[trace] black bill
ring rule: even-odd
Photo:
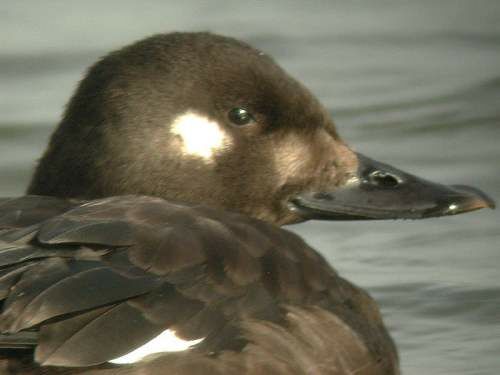
[[[346,184],[331,191],[311,192],[303,193],[296,196],[290,202],[292,209],[305,219],[344,220],[377,219],[416,219],[458,214],[484,208],[494,208],[496,203],[481,190],[472,187],[461,185],[443,185],[426,180],[404,172],[386,164],[378,162],[362,155],[357,153],[359,163],[358,174],[349,180]]]

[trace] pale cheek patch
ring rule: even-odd
[[[230,146],[231,140],[226,132],[220,126],[217,122],[212,121],[205,117],[197,114],[188,112],[176,118],[171,127],[171,132],[179,137],[182,143],[181,147],[184,154],[201,158],[207,161],[213,161],[215,154],[220,151]]]
[[[279,144],[275,145],[274,155],[274,164],[276,167],[277,174],[280,178],[280,184],[286,183],[289,179],[299,175],[305,170],[306,170],[309,162],[310,146],[305,143],[299,136],[291,135],[281,140]]]
[[[142,346],[127,354],[121,357],[108,361],[117,364],[127,364],[134,363],[151,354],[165,352],[173,352],[187,350],[191,346],[197,344],[203,340],[203,338],[189,341],[178,338],[173,330],[166,330],[156,337]]]

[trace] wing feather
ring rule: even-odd
[[[95,309],[61,321],[56,323],[41,326],[39,341],[43,344],[38,345],[35,352],[35,360],[42,365],[53,365],[73,367],[82,366],[88,366],[105,362],[111,359],[119,357],[150,340],[162,331],[162,327],[144,318],[140,310],[135,308],[125,301],[118,304]]]
[[[149,197],[121,196],[92,201],[79,205],[75,202],[62,204],[52,209],[49,204],[59,201],[37,197],[20,198],[18,210],[15,201],[0,201],[0,225],[0,268],[0,332],[38,331],[35,360],[43,365],[74,366],[89,366],[101,363],[128,353],[168,328],[173,329],[184,339],[206,338],[197,348],[198,353],[221,353],[228,350],[241,350],[260,334],[256,330],[272,335],[280,333],[292,341],[291,333],[282,330],[287,324],[285,305],[314,305],[335,313],[346,322],[345,333],[351,330],[368,349],[370,358],[377,358],[394,350],[371,299],[353,286],[342,281],[324,259],[294,234],[269,224],[240,215],[193,205],[183,205]],[[260,321],[253,329],[257,336],[252,336],[243,322]],[[16,347],[14,334],[10,344],[0,336],[0,347]],[[284,351],[294,349],[275,338]],[[323,342],[311,340],[313,346]],[[274,329],[265,330],[272,322]],[[13,212],[4,209],[9,205]]]

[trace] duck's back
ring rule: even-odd
[[[2,310],[0,345],[6,366],[21,366],[18,359],[33,349],[38,364],[77,367],[69,373],[76,373],[88,365],[103,374],[154,374],[168,369],[180,374],[198,373],[196,369],[210,369],[209,373],[282,373],[381,374],[394,373],[397,361],[395,349],[380,319],[375,304],[367,294],[338,276],[322,257],[295,235],[270,224],[241,215],[194,205],[177,204],[157,198],[130,196],[110,198],[82,203],[45,197],[29,196],[0,202],[0,294]],[[172,329],[183,339],[204,339],[199,345],[185,352],[160,355],[134,365],[118,367],[103,363],[127,353],[155,337],[166,329]],[[43,373],[43,366],[34,370],[34,363],[26,363],[29,373]],[[24,373],[19,367],[14,373]],[[56,373],[56,367],[47,367]]]

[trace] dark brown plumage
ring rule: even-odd
[[[339,137],[326,110],[311,93],[277,66],[270,57],[237,40],[207,33],[174,33],[154,36],[112,53],[91,67],[77,89],[36,170],[25,197],[0,200],[0,369],[3,374],[34,375],[78,374],[113,375],[200,374],[399,374],[396,349],[382,322],[376,304],[366,293],[339,276],[316,251],[279,225],[311,219],[352,219],[417,218],[454,214],[494,205],[483,192],[469,187],[436,185],[353,152]],[[185,339],[206,338],[188,352],[157,355],[132,365],[112,365],[107,362],[145,343],[169,327]],[[206,141],[203,149],[191,150],[191,141]]]
[[[3,202],[0,206],[1,228],[0,266],[2,271],[0,282],[3,309],[0,331],[10,334],[0,339],[0,346],[9,346],[19,332],[31,332],[33,337],[25,337],[24,348],[36,347],[34,360],[43,365],[72,366],[93,366],[122,355],[152,338],[167,328],[173,328],[182,338],[208,337],[190,354],[169,354],[133,367],[150,369],[172,367],[183,373],[207,366],[222,374],[229,368],[246,373],[262,373],[263,368],[269,368],[269,373],[302,373],[311,366],[341,374],[353,372],[364,363],[370,374],[393,372],[397,362],[393,345],[383,326],[376,305],[366,293],[339,277],[323,258],[295,235],[271,225],[239,214],[223,212],[198,205],[180,205],[157,198],[130,196],[109,198],[80,205],[43,197],[28,197]],[[12,204],[18,208],[18,215],[9,218]],[[115,373],[136,373],[127,367]],[[54,207],[47,210],[47,202]]]
[[[29,194],[92,199],[113,195],[134,194],[150,195],[190,202],[202,202],[207,205],[237,211],[269,221],[282,223],[300,220],[283,203],[304,185],[325,185],[343,181],[356,157],[337,158],[345,146],[336,133],[330,116],[313,95],[285,72],[268,56],[244,43],[231,38],[205,33],[173,33],[154,36],[111,53],[92,67],[77,89],[41,160],[28,189]],[[216,156],[216,169],[198,159],[180,155],[176,137],[168,131],[171,124],[180,114],[192,112],[217,122],[231,138],[234,146]],[[232,125],[226,113],[235,107],[246,107],[257,120],[255,126],[240,128]],[[287,163],[287,171],[274,160],[274,153],[289,146],[295,148],[290,157],[300,159]],[[297,138],[303,142],[290,141],[289,137]],[[314,151],[308,153],[302,145]]]

